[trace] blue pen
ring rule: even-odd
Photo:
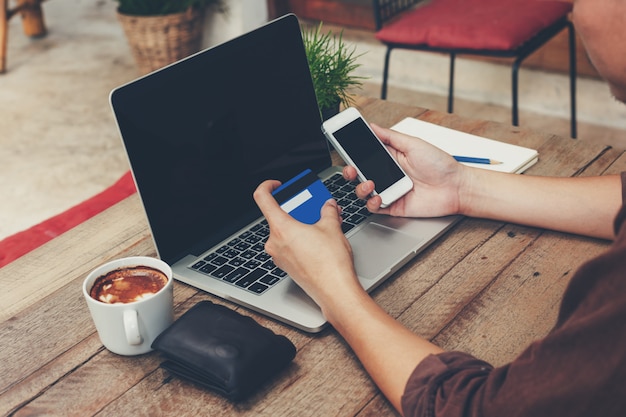
[[[488,164],[492,165],[496,164],[500,164],[503,162],[493,160],[488,158],[466,157],[468,156],[453,156],[456,161],[461,162],[473,163],[482,164]]]

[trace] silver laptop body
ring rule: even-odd
[[[159,256],[171,266],[178,280],[308,332],[319,332],[327,323],[318,307],[287,275],[274,268],[270,259],[260,254],[267,234],[264,220],[252,198],[253,189],[265,179],[288,180],[305,169],[311,169],[323,180],[340,176],[340,168],[332,166],[328,144],[320,129],[321,123],[297,18],[292,13],[223,44],[206,50],[115,89],[111,93],[110,100]],[[353,248],[357,274],[364,288],[371,291],[454,224],[458,217],[419,220],[365,214],[357,226],[345,232]],[[259,273],[249,265],[265,269]]]

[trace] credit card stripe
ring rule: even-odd
[[[285,212],[290,213],[295,209],[299,207],[304,203],[309,200],[313,197],[311,193],[307,188],[300,193],[295,196],[291,199],[284,203],[280,206]]]
[[[274,191],[273,195],[279,204],[282,204],[303,190],[307,188],[316,181],[320,178],[315,174],[310,171],[305,175],[292,183],[281,189],[281,188]]]
[[[304,171],[284,183],[275,190],[274,189],[274,193],[277,193],[281,191],[289,186],[293,183],[311,173],[311,169],[305,169]]]

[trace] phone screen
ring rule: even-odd
[[[405,176],[395,161],[387,152],[383,145],[373,134],[363,119],[359,117],[345,126],[333,133],[333,135],[353,161],[358,168],[367,179],[374,181],[377,192],[382,192]]]

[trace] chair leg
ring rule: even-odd
[[[7,50],[8,34],[8,0],[0,0],[0,73],[4,73],[6,69],[6,54]]]
[[[449,79],[449,83],[448,100],[447,109],[448,113],[453,113],[454,93],[454,82],[455,62],[456,54],[451,52],[450,57]]]
[[[381,95],[381,99],[386,99],[387,95],[387,82],[388,78],[389,66],[390,56],[392,48],[388,46],[386,52],[385,56],[383,74],[382,84]]]
[[[519,58],[514,61],[512,68],[512,95],[511,93],[512,101],[512,126],[519,126],[518,103],[518,84],[519,68],[521,63],[521,59]]]
[[[570,60],[569,65],[570,87],[570,102],[571,110],[570,121],[571,137],[575,139],[577,136],[576,104],[576,80],[577,76],[576,59],[576,43],[574,25],[570,22],[568,24],[569,46],[569,50]]]
[[[25,35],[32,37],[41,37],[45,36],[47,32],[44,21],[43,12],[41,5],[41,0],[19,0],[18,3],[19,4],[23,30]]]

